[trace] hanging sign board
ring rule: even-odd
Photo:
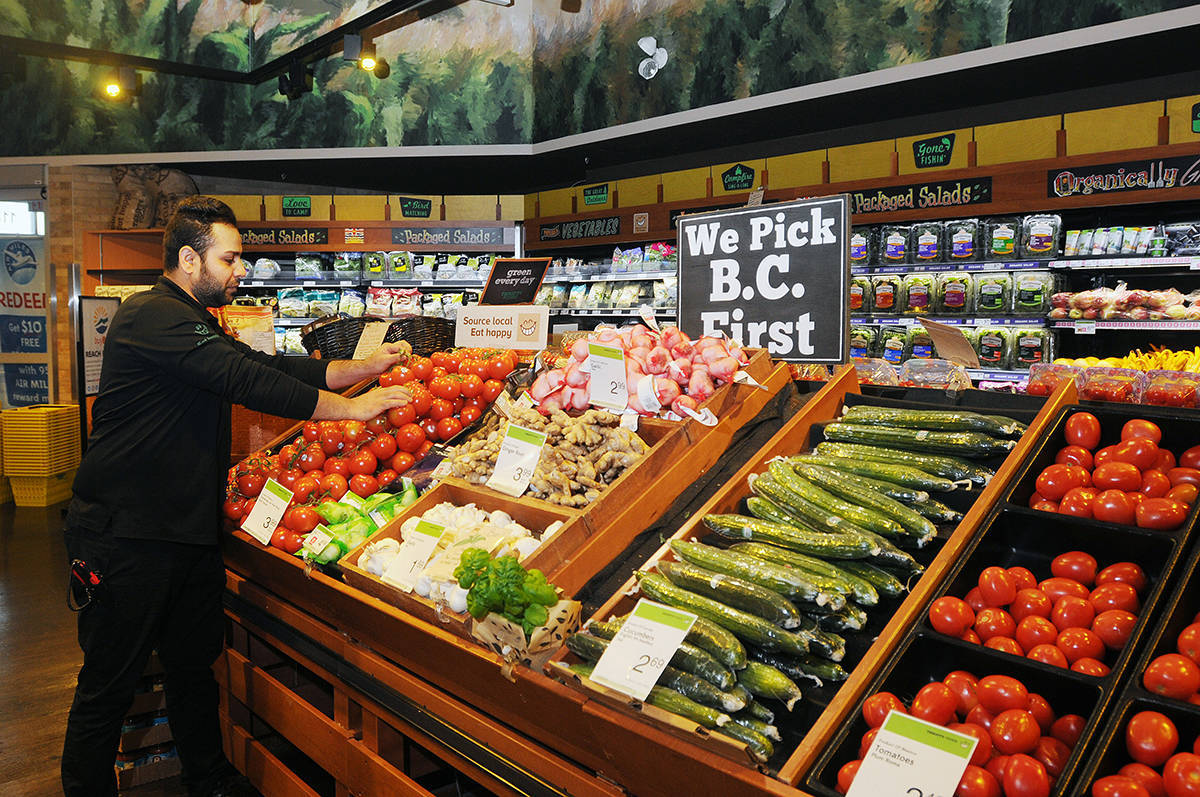
[[[500,348],[537,351],[546,348],[549,326],[549,307],[542,305],[516,306],[502,306],[482,305],[459,307],[455,329],[455,345],[461,347]]]
[[[479,302],[482,305],[513,305],[532,304],[552,259],[548,257],[543,258],[496,258],[493,262],[484,290]]]
[[[848,293],[849,276],[848,239],[850,228],[848,196],[840,195],[681,217],[678,223],[679,283],[678,319],[681,330],[692,336],[725,334],[747,346],[766,348],[772,357],[792,362],[835,363],[847,361],[849,332]]]

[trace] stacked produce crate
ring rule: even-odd
[[[44,507],[68,499],[81,455],[79,431],[79,408],[73,405],[36,405],[6,410],[0,415],[3,437],[3,472],[10,480],[16,504],[23,507]]]

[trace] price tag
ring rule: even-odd
[[[252,511],[243,524],[242,529],[265,545],[269,544],[273,533],[291,501],[293,493],[273,479],[268,479],[256,500]]]
[[[333,539],[333,535],[324,524],[320,524],[308,535],[304,539],[303,544],[303,548],[314,555],[319,554]]]
[[[523,392],[516,398],[514,402],[516,406],[531,409],[535,407],[536,403],[528,392]]]
[[[406,592],[412,591],[417,578],[428,562],[445,530],[445,526],[420,519],[412,531],[406,534],[396,557],[381,575],[382,580]]]
[[[314,287],[318,285],[317,281],[313,280],[306,280],[302,282],[302,287]]]
[[[486,482],[486,486],[514,497],[518,497],[525,492],[538,463],[547,434],[508,423],[506,431],[492,475]]]
[[[589,400],[592,405],[620,411],[627,407],[628,395],[625,379],[626,375],[624,355],[622,349],[597,343],[588,342],[589,355],[588,359],[590,375],[588,382]]]
[[[762,205],[765,192],[765,188],[760,188],[750,192],[747,204],[747,207],[757,207]]]
[[[697,615],[643,599],[639,600],[632,613],[618,631],[598,661],[591,676],[592,680],[640,700],[646,698],[695,621]]]
[[[1076,320],[1074,323],[1074,330],[1075,334],[1088,335],[1094,335],[1096,330],[1096,320]]]
[[[893,710],[888,715],[864,758],[846,797],[909,797],[913,795],[953,795],[978,741],[974,736],[951,731],[946,728]]]
[[[644,304],[639,307],[638,314],[645,325],[650,329],[656,332],[662,331],[655,317],[654,309],[650,306]]]
[[[364,499],[353,491],[347,490],[347,491],[340,500],[340,502],[357,510],[361,511],[365,503]]]
[[[390,326],[390,322],[369,322],[365,326],[360,336],[352,357],[355,360],[361,360],[366,358],[383,344],[385,337]]]

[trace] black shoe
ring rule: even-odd
[[[262,797],[261,793],[254,787],[250,780],[243,775],[237,774],[224,779],[208,793],[208,797]]]

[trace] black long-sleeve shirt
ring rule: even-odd
[[[93,407],[93,429],[74,483],[75,496],[68,513],[69,526],[98,533],[111,523],[114,536],[214,545],[218,538],[220,509],[231,447],[231,403],[241,404],[255,410],[300,419],[311,417],[318,400],[318,388],[326,388],[327,361],[262,354],[230,337],[207,310],[174,283],[162,276],[153,288],[121,303],[105,342],[99,394]]]

